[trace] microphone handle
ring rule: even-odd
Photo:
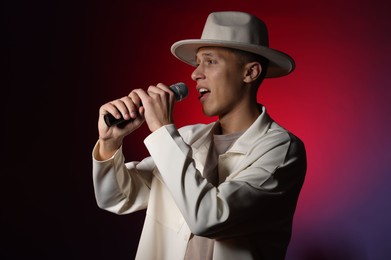
[[[112,126],[118,125],[125,122],[127,123],[131,121],[132,121],[132,119],[128,120],[125,120],[122,116],[120,119],[116,119],[112,114],[108,113],[109,114],[104,115],[104,120],[107,126],[111,127]]]

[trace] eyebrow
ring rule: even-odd
[[[216,54],[214,54],[210,52],[205,52],[207,53],[196,54],[196,61],[200,59],[202,57],[207,57],[211,58],[210,57],[216,58],[219,56]]]
[[[201,56],[213,56],[214,54],[210,52],[206,52],[208,53],[202,53]]]

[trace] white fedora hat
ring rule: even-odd
[[[198,49],[202,47],[224,47],[242,50],[263,56],[269,60],[269,65],[266,77],[271,78],[285,76],[294,70],[295,66],[294,60],[288,55],[275,49],[269,48],[268,33],[265,23],[256,17],[248,13],[231,11],[215,12],[208,15],[202,34],[201,39],[192,39],[175,42],[171,47],[171,51],[173,55],[182,61],[196,67],[195,57]]]

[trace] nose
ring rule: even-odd
[[[199,66],[197,66],[193,72],[192,71],[191,77],[194,81],[198,81],[198,80],[203,78],[205,77],[202,71],[201,66],[200,64]]]

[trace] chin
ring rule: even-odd
[[[210,110],[203,108],[202,110],[204,115],[208,116],[209,117],[213,117],[218,116],[218,112],[217,114],[216,111]]]
[[[207,117],[211,117],[215,115],[208,110],[203,108],[202,110],[204,115],[209,116]]]

